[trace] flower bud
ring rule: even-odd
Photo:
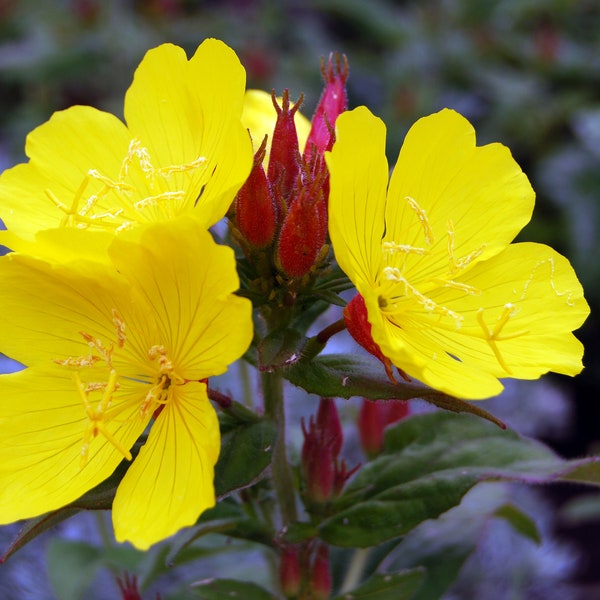
[[[392,363],[388,358],[383,355],[379,347],[373,339],[371,335],[371,325],[368,319],[368,314],[364,299],[360,294],[357,294],[348,304],[343,310],[343,314],[347,329],[350,334],[357,343],[383,363],[390,381],[396,383],[392,370]]]
[[[333,456],[331,445],[326,442],[324,432],[318,428],[312,416],[307,429],[303,420],[302,427],[304,438],[301,456],[302,470],[304,476],[306,496],[312,503],[321,504],[328,502],[333,497],[335,478],[335,460]]]
[[[299,278],[307,274],[315,264],[322,251],[325,241],[327,225],[324,215],[323,206],[324,202],[321,182],[314,181],[313,183],[301,186],[298,195],[291,205],[281,228],[277,249],[276,262],[279,269],[289,277]]]
[[[325,543],[319,543],[313,563],[311,576],[312,598],[315,600],[329,600],[332,590],[332,580],[329,557],[329,548]]]
[[[254,165],[248,178],[237,194],[236,205],[235,221],[242,238],[253,248],[258,249],[267,247],[273,241],[277,225],[278,212],[272,190],[262,165],[265,154],[266,138],[256,153],[254,159]]]
[[[336,459],[341,451],[343,440],[343,433],[340,418],[334,400],[330,398],[321,398],[316,418],[316,427],[322,431],[324,440],[331,448],[332,456]]]
[[[280,553],[279,574],[281,591],[286,598],[294,598],[299,594],[301,582],[299,554],[296,547],[289,544],[284,544],[280,549]]]
[[[277,120],[274,128],[267,174],[270,182],[273,187],[278,200],[282,200],[289,205],[291,200],[292,193],[300,173],[300,158],[298,138],[294,117],[302,102],[303,96],[290,108],[289,92],[286,88],[282,95],[282,104],[280,108],[273,91],[272,99],[277,115]]]
[[[305,162],[310,163],[314,154],[322,156],[324,152],[331,149],[334,141],[334,128],[337,117],[347,109],[347,97],[345,85],[348,75],[348,62],[345,56],[340,57],[339,53],[331,53],[326,67],[323,59],[321,69],[325,83],[325,87],[312,120],[312,125],[306,145],[304,154]]]
[[[399,421],[408,416],[410,410],[410,406],[408,402],[399,400],[382,400],[378,401],[374,400],[363,399],[357,422],[360,440],[363,450],[368,457],[372,458],[380,454],[384,447],[384,431],[387,426]]]

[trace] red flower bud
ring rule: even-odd
[[[281,591],[286,598],[294,598],[299,594],[301,581],[299,554],[297,548],[292,545],[286,544],[281,546],[280,553],[279,574]]]
[[[355,341],[384,364],[388,377],[392,382],[396,382],[392,370],[392,364],[390,360],[382,354],[380,349],[371,336],[371,325],[368,319],[368,315],[364,299],[360,294],[357,294],[343,310],[343,314],[346,325],[348,331]]]
[[[311,580],[311,585],[313,593],[312,598],[315,600],[327,600],[330,598],[332,589],[332,580],[329,557],[329,549],[326,544],[320,543],[316,552],[312,567]]]
[[[347,97],[345,85],[348,75],[348,62],[345,56],[340,57],[339,53],[331,53],[326,67],[323,59],[321,69],[325,83],[325,87],[312,120],[312,126],[308,137],[304,154],[305,161],[309,164],[314,154],[322,156],[324,152],[331,149],[334,141],[334,128],[337,117],[347,109]]]
[[[372,458],[380,454],[384,447],[384,431],[387,426],[403,419],[410,413],[410,406],[408,402],[399,400],[379,401],[375,401],[363,399],[358,418],[358,427],[361,444],[366,455]]]
[[[301,277],[307,274],[314,265],[324,245],[327,226],[322,205],[324,201],[321,183],[314,180],[312,184],[303,185],[298,191],[298,195],[291,205],[284,221],[280,232],[276,258],[276,264],[281,271],[290,277]]]
[[[273,241],[277,224],[277,218],[278,212],[272,190],[263,168],[262,163],[265,155],[266,137],[261,146],[255,154],[253,167],[248,178],[238,193],[236,200],[236,224],[245,241],[253,248],[263,248],[269,245]]]
[[[285,89],[282,96],[282,107],[278,105],[274,91],[272,95],[273,103],[278,115],[273,134],[268,169],[268,179],[273,187],[278,200],[283,200],[288,206],[300,172],[300,159],[298,139],[294,117],[302,102],[303,96],[290,108],[289,91]]]
[[[324,432],[317,427],[313,418],[311,416],[307,430],[302,420],[302,429],[304,436],[301,459],[307,498],[312,502],[319,504],[327,503],[333,496],[335,477],[335,460],[333,456],[331,445],[327,443],[324,437]]]
[[[343,441],[343,433],[340,418],[334,400],[330,398],[321,398],[316,418],[316,427],[322,431],[324,442],[331,447],[332,457],[337,458],[341,450]]]

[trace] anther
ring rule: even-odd
[[[418,218],[423,228],[426,244],[433,245],[435,241],[435,237],[433,231],[431,227],[425,210],[421,208],[417,201],[413,198],[409,196],[404,197],[410,208],[414,211]]]

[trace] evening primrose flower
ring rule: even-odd
[[[206,39],[189,61],[181,48],[167,43],[148,51],[138,68],[125,98],[124,112],[126,124],[113,115],[88,106],[74,106],[59,112],[28,135],[25,150],[31,160],[6,171],[0,178],[0,215],[9,231],[4,233],[3,242],[14,250],[30,252],[37,232],[60,227],[83,229],[87,232],[101,232],[113,234],[140,224],[169,220],[183,214],[193,214],[208,227],[223,217],[252,167],[252,145],[241,119],[245,89],[245,72],[233,50],[218,40]]]
[[[81,260],[64,265],[16,253],[0,258],[0,273],[3,283],[0,305],[1,350],[28,367],[18,372],[0,376],[0,520],[2,524],[43,514],[72,502],[111,475],[122,460],[131,461],[134,444],[140,439],[144,442],[119,485],[112,508],[116,538],[144,549],[196,521],[201,512],[215,504],[213,471],[220,449],[219,423],[207,396],[207,378],[222,373],[246,351],[252,337],[251,302],[233,294],[239,285],[232,249],[217,245],[202,225],[187,217],[165,224],[151,225],[115,239],[108,249],[111,265]]]
[[[331,239],[337,261],[355,285],[358,294],[345,311],[349,331],[389,367],[393,365],[434,388],[464,399],[480,399],[498,394],[503,387],[498,378],[535,379],[549,370],[573,376],[582,370],[582,344],[570,333],[582,324],[589,312],[580,284],[568,260],[546,245],[531,243],[510,243],[530,218],[534,203],[534,191],[507,148],[498,143],[476,147],[475,133],[468,120],[448,109],[419,120],[409,131],[388,184],[388,166],[385,155],[385,125],[362,106],[337,118],[337,141],[327,159],[331,177],[329,213]]]

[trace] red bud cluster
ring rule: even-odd
[[[284,90],[280,106],[273,93],[273,102],[277,117],[272,136],[268,165],[264,168],[265,144],[256,152],[253,171],[237,196],[233,218],[234,229],[248,258],[258,269],[261,277],[272,276],[273,280],[280,279],[298,281],[318,268],[327,254],[327,206],[329,190],[329,179],[323,153],[331,148],[335,138],[334,127],[337,116],[347,108],[345,85],[348,73],[347,60],[336,55],[330,56],[327,66],[322,66],[325,87],[315,113],[304,153],[300,152],[297,132],[294,118],[303,100],[302,95],[296,103],[291,104],[288,90]]]

